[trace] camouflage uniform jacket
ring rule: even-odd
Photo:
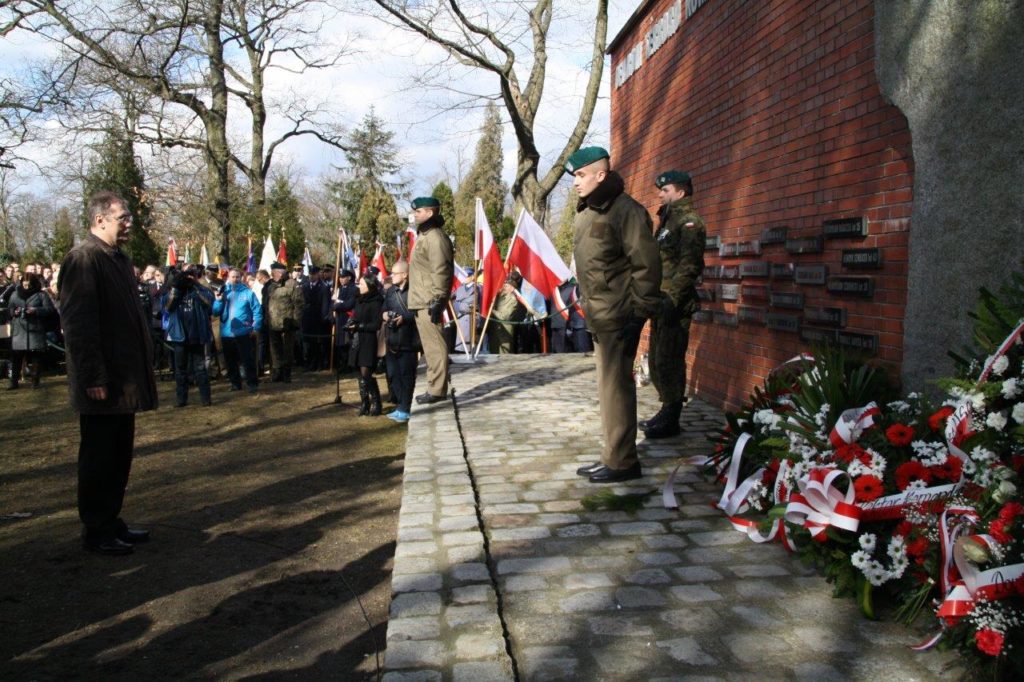
[[[268,303],[269,329],[273,331],[291,331],[298,330],[304,304],[304,299],[301,288],[295,280],[289,278],[280,283],[271,281],[266,284],[269,288]]]
[[[685,197],[660,208],[658,212],[659,224],[655,237],[660,249],[662,272],[661,290],[670,297],[683,317],[689,317],[700,308],[696,287],[704,266],[704,252],[706,237],[705,225],[693,207],[691,197]]]
[[[652,222],[646,209],[624,191],[624,182],[617,173],[611,170],[603,182],[578,204],[574,227],[574,256],[577,264],[581,299],[590,329],[595,332],[612,332],[620,329],[633,317],[653,317],[660,313],[663,298],[659,289],[662,278],[658,247],[653,237]]]

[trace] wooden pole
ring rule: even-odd
[[[343,234],[343,230],[339,228],[336,254],[334,275],[335,279],[331,284],[335,294],[337,293],[340,279],[340,265]],[[332,315],[331,338],[330,357],[330,361],[329,365],[332,372],[334,371],[335,343],[336,331],[337,326],[333,319],[333,313]]]

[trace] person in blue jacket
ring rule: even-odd
[[[228,273],[226,283],[217,294],[213,306],[213,315],[220,320],[220,334],[231,391],[239,391],[244,377],[249,393],[254,394],[258,391],[259,380],[256,365],[256,338],[263,325],[263,315],[260,300],[251,289],[242,282],[242,272],[237,268],[231,268]]]
[[[214,298],[213,292],[198,282],[202,272],[198,266],[192,266],[183,272],[174,271],[169,275],[167,291],[164,300],[166,338],[174,353],[177,407],[186,407],[188,396],[188,377],[191,372],[198,389],[202,406],[212,405],[210,382],[205,363],[205,346],[213,337],[210,317]]]

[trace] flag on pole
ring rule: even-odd
[[[190,243],[186,241],[186,247],[184,255],[184,260],[187,265],[192,263],[190,252]]]
[[[356,273],[359,264],[354,252],[348,239],[347,234],[342,227],[343,251],[343,255],[342,268],[351,270]]]
[[[263,248],[259,265],[259,269],[269,272],[273,263],[275,260],[275,252],[270,235],[268,234],[265,244]]]
[[[453,280],[451,292],[454,292],[465,283],[471,275],[469,273],[467,269],[455,262],[454,264]]]
[[[309,252],[308,243],[305,248],[302,260],[303,272],[304,276],[308,277],[310,273],[310,269],[313,264],[310,252]]]
[[[550,239],[543,229],[525,209],[521,211],[509,253],[508,263],[510,267],[515,266],[526,280],[546,298],[554,298],[558,286],[572,276],[569,269],[562,260]]]
[[[206,266],[211,264],[208,253],[206,243],[204,242],[201,248],[201,253],[200,258],[202,266]]]
[[[368,267],[368,262],[365,253],[360,246],[358,253],[358,267],[356,272],[357,278],[361,276],[365,273]]]
[[[377,241],[375,253],[373,257],[372,263],[378,270],[378,279],[381,281],[388,276],[388,272],[383,252],[383,244]]]
[[[165,266],[174,267],[177,263],[176,243],[173,237],[170,237],[169,240]]]
[[[256,270],[255,256],[254,255],[251,235],[247,236],[248,247],[248,251],[246,263],[246,272],[251,274],[255,272]]]
[[[410,214],[410,219],[405,230],[408,243],[408,246],[406,260],[411,262],[411,257],[416,239],[417,234],[416,227],[413,217]],[[401,253],[400,249],[399,253]]]
[[[488,316],[491,308],[499,293],[505,278],[505,269],[484,211],[482,200],[477,197],[475,211],[475,259],[479,262],[483,277],[482,288],[482,295],[480,308],[482,316]]]
[[[279,247],[277,255],[277,261],[283,264],[287,265],[286,245],[286,241],[283,234],[279,243]]]

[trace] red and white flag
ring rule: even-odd
[[[177,263],[176,242],[172,236],[169,240],[167,255],[165,265],[169,267],[174,267]]]
[[[475,212],[475,258],[479,262],[483,277],[482,287],[481,314],[487,316],[500,291],[505,279],[505,269],[485,213],[481,199],[477,197]]]
[[[286,245],[286,241],[283,234],[279,243],[279,247],[277,257],[277,261],[282,264],[287,265]]]
[[[407,226],[405,231],[408,243],[406,259],[407,261],[411,261],[411,257],[416,239],[417,233],[415,224],[410,222]]]
[[[508,262],[510,267],[515,266],[526,280],[547,299],[555,298],[558,286],[571,277],[571,272],[562,260],[550,239],[543,229],[527,211],[521,210],[516,230],[511,243]]]
[[[388,276],[388,272],[383,254],[383,244],[377,241],[376,250],[372,262],[373,266],[377,267],[378,271],[378,280],[383,281],[384,278]]]
[[[455,262],[454,267],[452,287],[451,291],[454,292],[466,282],[470,275],[467,269]]]

